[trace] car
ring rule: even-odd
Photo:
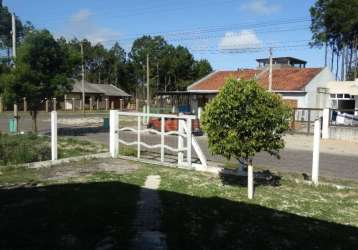
[[[174,118],[165,118],[165,123],[164,128],[165,132],[176,131],[178,130],[178,119]],[[147,125],[147,129],[148,128],[154,129],[160,131],[161,129],[161,118],[151,118],[148,123]],[[200,123],[199,119],[196,119],[192,120],[192,133],[195,135],[201,135],[204,133],[203,132],[200,127]]]

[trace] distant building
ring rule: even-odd
[[[344,113],[352,113],[354,112],[348,110],[355,110],[354,114],[358,116],[358,79],[354,80],[356,81],[334,81],[328,82],[327,86],[330,96],[329,101],[330,99],[329,107],[335,109],[340,110]]]
[[[103,106],[106,99],[107,99],[109,104],[113,102],[114,108],[120,108],[120,99],[126,99],[130,98],[130,95],[121,89],[111,84],[96,84],[85,81],[84,84],[85,100],[87,107],[90,103],[90,97],[92,100],[92,105],[94,105],[98,102]],[[82,100],[82,94],[83,90],[81,81],[76,81],[71,92],[65,96],[65,110],[71,110],[73,105],[73,100],[75,100],[75,105],[79,107],[79,101]]]
[[[281,95],[284,101],[294,108],[326,108],[329,104],[329,94],[327,86],[328,82],[336,80],[328,68],[306,68],[307,61],[291,57],[278,57],[273,59],[272,84],[272,91]],[[224,85],[226,80],[230,78],[249,80],[250,79],[256,79],[261,86],[268,89],[269,77],[269,58],[257,59],[258,65],[257,69],[239,69],[235,71],[230,71],[226,70],[216,71],[208,75],[188,86],[187,91],[158,93],[163,96],[172,96],[175,104],[178,105],[178,111],[184,111],[198,114],[200,109],[217,94]]]

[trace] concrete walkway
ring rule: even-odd
[[[163,250],[167,249],[165,235],[160,232],[160,217],[161,207],[159,195],[157,191],[155,191],[159,188],[161,177],[152,175],[147,177],[145,183],[140,192],[140,196],[137,205],[137,214],[136,219],[134,223],[134,227],[136,230],[136,235],[132,242],[131,250]]]

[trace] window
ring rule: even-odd
[[[336,98],[336,94],[330,94],[330,98]]]
[[[344,98],[350,99],[350,95],[348,94],[344,94]]]
[[[343,98],[343,94],[337,94],[337,98]]]

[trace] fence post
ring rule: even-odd
[[[53,111],[56,111],[57,106],[56,108],[57,104],[56,98],[53,98]]]
[[[329,139],[329,122],[330,110],[329,108],[325,108],[323,111],[322,132],[322,139]]]
[[[311,134],[310,133],[310,129],[311,119],[311,111],[309,108],[308,112],[307,127],[307,135]]]
[[[97,99],[96,102],[96,109],[98,112],[99,108],[99,99]]]
[[[75,109],[75,98],[72,98],[72,110],[74,113]]]
[[[111,101],[111,108],[113,111],[114,107],[114,101]]]
[[[26,112],[27,112],[27,101],[25,96],[23,99],[23,111]]]
[[[16,121],[16,133],[20,132],[19,131],[18,126],[19,128],[19,120],[18,109],[18,105],[16,104],[14,104],[14,117]]]
[[[110,110],[110,139],[109,143],[110,153],[112,158],[116,158],[118,156],[119,150],[118,130],[119,128],[119,120],[118,111],[116,110]]]
[[[248,197],[249,199],[253,199],[254,191],[253,168],[251,161],[248,165]]]
[[[123,111],[124,104],[124,100],[122,99],[120,99],[120,110]]]
[[[141,118],[142,117],[138,116],[137,121],[137,158],[140,159],[141,149]]]
[[[140,101],[137,97],[136,99],[136,111],[139,112],[140,106]]]
[[[89,106],[91,112],[93,109],[93,104],[92,97],[89,98],[89,102],[90,108]]]
[[[57,141],[57,113],[56,111],[52,111],[51,114],[51,160],[53,161],[58,159]]]
[[[187,125],[186,123],[187,129],[187,162],[189,167],[193,166],[192,165],[192,121],[189,117],[187,120]]]
[[[320,121],[319,119],[315,121],[314,126],[314,131],[313,150],[312,169],[312,181],[316,186],[318,183],[319,167],[320,141],[320,134],[321,130],[320,126]]]
[[[49,112],[49,103],[48,98],[45,103],[45,111],[48,112]]]
[[[184,132],[183,123],[184,122],[179,119],[178,120],[178,151],[178,166],[182,166],[183,164],[184,156],[183,149],[184,141],[182,135]]]
[[[3,102],[2,97],[1,95],[0,98],[0,112],[3,112],[4,110]]]
[[[105,110],[108,111],[109,107],[108,102],[108,98],[105,98]]]
[[[164,162],[164,154],[165,150],[164,152],[165,138],[165,119],[163,116],[161,119],[161,162]]]

